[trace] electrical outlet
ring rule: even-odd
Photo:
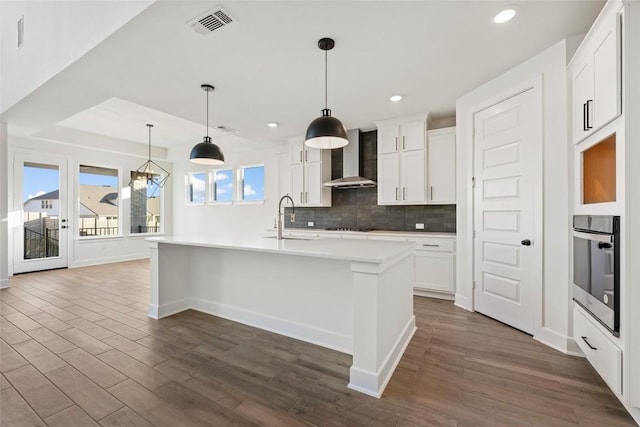
[[[424,223],[416,223],[415,228],[420,230],[424,230]]]
[[[308,227],[314,227],[314,222],[312,221],[310,221],[307,223]]]

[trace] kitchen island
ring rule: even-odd
[[[279,239],[256,237],[219,238],[165,237],[148,239],[151,252],[151,284],[149,316],[158,319],[188,309],[197,310],[347,353],[353,356],[348,387],[379,398],[416,329],[412,296],[412,270],[414,242],[352,240],[348,239]]]

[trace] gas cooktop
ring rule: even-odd
[[[365,232],[369,232],[374,230],[375,229],[369,228],[361,228],[353,227],[355,228],[349,227],[332,227],[330,228],[325,228],[326,231],[346,231]]]

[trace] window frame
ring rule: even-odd
[[[244,200],[244,170],[250,168],[262,167],[263,171],[263,184],[266,189],[266,168],[264,163],[258,163],[254,164],[241,165],[237,169],[236,180],[237,184],[236,195],[236,199],[238,204],[264,204],[266,199],[266,193],[261,200]]]
[[[164,191],[165,191],[163,187],[159,187],[159,193],[160,201],[159,206],[160,226],[158,232],[151,232],[135,233],[131,231],[131,221],[132,207],[131,203],[133,190],[130,185],[127,186],[129,193],[129,212],[128,235],[130,237],[146,237],[163,235],[165,231],[164,212],[165,200]],[[129,178],[131,181],[131,175],[137,171],[131,169]],[[156,175],[162,176],[162,174],[153,174]],[[147,196],[147,202],[149,199]]]
[[[116,166],[97,163],[89,161],[77,161],[75,169],[75,176],[76,196],[75,200],[76,204],[74,235],[75,240],[84,241],[106,239],[120,239],[124,237],[123,232],[123,205],[122,201],[124,200],[122,181],[122,169]],[[80,214],[81,208],[81,190],[80,173],[83,166],[88,167],[113,170],[116,171],[117,183],[118,204],[117,209],[118,220],[117,233],[112,235],[96,235],[80,236],[81,222]]]
[[[236,200],[235,195],[235,188],[234,171],[232,167],[226,168],[218,168],[212,169],[209,173],[209,184],[208,188],[207,195],[208,204],[215,205],[229,205],[233,204]],[[216,199],[216,173],[220,171],[230,171],[231,193],[231,200],[226,200],[220,201]]]
[[[185,175],[184,190],[184,202],[185,206],[201,206],[205,205],[208,201],[208,191],[207,191],[209,184],[209,174],[205,171],[200,170],[200,171],[187,172]],[[191,184],[191,177],[199,174],[204,174],[204,200],[200,202],[195,202],[189,198],[189,187]]]

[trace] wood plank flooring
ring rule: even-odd
[[[451,302],[415,297],[418,330],[380,400],[346,389],[351,356],[190,310],[158,321],[146,317],[149,294],[149,260],[143,260],[98,266],[27,274],[11,278],[11,288],[0,291],[0,425],[5,426],[230,426],[442,426],[632,426],[636,424],[584,358],[570,357],[540,344],[527,335],[485,317],[456,308]]]

